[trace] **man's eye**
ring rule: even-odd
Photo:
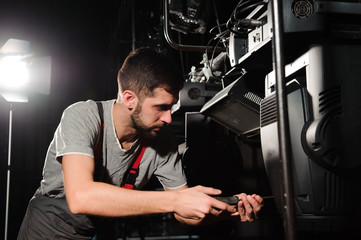
[[[163,105],[159,105],[161,106],[157,106],[157,109],[160,111],[166,111],[170,109],[171,109],[171,107]]]

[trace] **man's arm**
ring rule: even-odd
[[[62,162],[65,191],[69,207],[72,213],[77,214],[84,214],[114,217],[173,212],[182,217],[188,219],[202,219],[208,214],[214,214],[216,209],[232,211],[230,206],[222,202],[216,200],[208,196],[219,194],[219,190],[200,186],[198,187],[186,189],[183,191],[166,191],[162,192],[154,191],[141,191],[124,189],[120,187],[100,182],[94,182],[93,178],[94,166],[94,159],[88,156],[79,154],[70,154],[62,157]]]

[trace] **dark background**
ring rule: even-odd
[[[32,53],[36,56],[52,56],[51,95],[29,94],[29,103],[17,103],[12,105],[13,113],[12,152],[8,239],[15,240],[29,200],[39,186],[46,152],[60,119],[63,110],[72,103],[89,99],[98,100],[116,99],[117,90],[116,75],[125,58],[133,48],[147,46],[161,50],[177,65],[186,80],[192,66],[202,68],[202,52],[178,51],[169,46],[163,35],[163,0],[107,0],[103,1],[75,0],[1,0],[0,5],[0,47],[10,38],[20,39],[30,41]],[[185,130],[185,111],[197,112],[200,108],[181,109],[173,115],[172,125],[180,144],[185,143],[185,132],[189,133],[187,137],[188,150],[182,155],[189,186],[194,186],[198,184],[220,188],[226,197],[242,192],[259,194],[264,197],[272,195],[266,175],[259,141],[246,142],[222,126],[199,114],[194,114],[187,119],[188,126]],[[149,236],[155,239],[170,239],[174,237],[181,239],[189,239],[194,236],[200,239],[245,239],[249,240],[270,239],[283,240],[283,224],[272,199],[265,201],[265,205],[258,220],[251,223],[230,222],[226,221],[203,227],[191,227],[183,226],[176,222],[171,214],[164,214],[117,219],[114,229],[117,239],[144,239]],[[226,22],[239,1],[204,0],[209,3],[214,4],[217,11],[209,11],[206,34],[185,34],[170,30],[170,36],[176,42],[187,45],[214,45],[213,36],[208,31],[217,25],[216,12],[220,25]],[[4,235],[9,118],[10,104],[0,97],[0,240]],[[315,240],[326,239],[340,240],[349,239],[352,234],[357,231],[357,227],[351,226],[354,230],[349,233],[323,233],[315,232],[299,233],[299,239]],[[266,56],[257,56],[263,60],[251,66],[256,77],[262,76],[252,83],[252,87],[263,92],[264,84],[264,72],[258,69],[272,67],[270,53]],[[146,189],[158,190],[161,186],[153,178]],[[292,41],[288,41],[291,52],[299,53],[299,46]],[[290,38],[302,42],[308,38],[302,35]]]
[[[8,239],[15,239],[29,200],[39,185],[46,151],[59,121],[62,111],[69,105],[75,102],[89,99],[102,100],[115,98],[117,93],[116,74],[124,59],[133,47],[147,46],[159,48],[178,64],[185,77],[193,64],[197,67],[202,59],[201,53],[176,51],[167,45],[162,32],[162,1],[157,0],[139,1],[122,0],[96,1],[77,0],[47,1],[3,0],[0,4],[0,45],[4,44],[9,37],[31,41],[32,52],[37,56],[52,56],[51,94],[47,96],[30,94],[28,103],[18,103],[13,105],[12,156]],[[190,185],[203,184],[224,188],[226,194],[233,194],[243,191],[249,191],[261,194],[270,194],[263,168],[259,145],[250,145],[236,141],[242,152],[233,153],[234,135],[227,133],[223,140],[224,129],[219,126],[212,125],[210,130],[204,128],[204,136],[210,145],[193,153],[197,160],[191,163],[192,171],[188,170]],[[270,237],[279,236],[281,225],[280,220],[271,207],[270,214],[265,214],[264,218],[256,223],[233,225],[225,224],[207,228],[185,229],[176,225],[180,235],[195,234],[203,236],[207,239],[225,239],[237,236],[259,237],[259,236]],[[0,240],[4,233],[8,133],[9,105],[4,99],[0,98],[0,226]],[[167,215],[159,218],[142,219],[141,224],[151,229],[145,235],[160,234],[157,229],[169,220]],[[225,22],[238,1],[216,1],[220,21]],[[204,45],[210,40],[207,35],[184,36],[174,32],[172,38],[182,37],[183,42]],[[175,121],[175,125],[178,129],[178,136],[181,142],[184,120],[181,114]],[[212,155],[212,149],[219,148],[220,152]],[[132,33],[132,17],[134,17],[135,31]],[[210,20],[209,26],[215,26],[214,20]],[[225,156],[224,152],[231,153]],[[221,138],[217,133],[221,132]]]

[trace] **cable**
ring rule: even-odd
[[[224,24],[220,24],[215,26],[208,31],[210,32],[208,33],[213,34],[212,32],[217,28],[219,29],[220,33],[222,32],[220,27],[225,26],[226,26],[226,23],[222,23]]]
[[[247,37],[244,35],[248,34],[248,32],[250,28],[249,27],[253,28],[255,26],[259,25],[258,23],[252,24],[244,24],[245,18],[241,18],[242,15],[252,9],[255,8],[260,5],[264,5],[266,3],[263,1],[259,1],[255,2],[250,0],[244,2],[241,0],[237,5],[233,12],[232,13],[226,24],[227,29],[231,32],[242,37]]]
[[[256,7],[260,5],[264,5],[265,3],[262,1],[258,2],[257,2],[244,8],[241,9],[243,10],[241,10],[237,13],[241,14],[248,11],[249,10]],[[235,19],[238,20],[238,18]]]
[[[219,19],[216,5],[215,0],[212,1],[215,14],[216,20],[216,22],[217,26],[215,27],[218,27],[219,33],[223,32],[222,31],[220,27],[221,25],[219,21]],[[222,44],[224,45],[222,46],[227,47],[225,43]],[[210,33],[212,32],[210,31],[209,31]]]
[[[207,48],[205,52],[206,57],[205,61],[206,60],[210,70],[210,72],[212,76],[213,77],[218,80],[220,79],[218,77],[214,75],[212,68],[213,60],[215,52],[215,50],[219,44],[221,40],[221,38],[218,38],[218,40],[214,48],[213,49],[211,57],[211,61],[209,61]],[[208,40],[207,46],[209,46],[212,41],[216,40],[216,38],[212,38],[209,42]]]
[[[219,32],[221,32],[221,30],[219,26],[220,26],[218,14],[216,5],[215,0],[212,1],[215,14],[217,26],[218,26]]]
[[[215,50],[213,50],[211,58],[211,62],[210,62],[209,66],[211,73],[214,78],[219,80],[214,74],[212,68],[213,60],[214,58]],[[221,40],[221,38],[219,38],[215,46],[217,47],[219,44]]]
[[[181,48],[179,51],[180,56],[180,60],[182,69],[182,73],[185,78],[185,75],[186,77],[184,64],[183,59],[184,61],[183,56],[183,52]],[[181,43],[181,36],[179,31],[178,33],[178,41],[180,45]]]

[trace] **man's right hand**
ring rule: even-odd
[[[231,206],[212,197],[209,195],[217,195],[221,194],[221,190],[209,187],[199,186],[189,188],[185,186],[177,192],[178,197],[174,205],[174,212],[181,217],[187,219],[200,220],[204,219],[208,215],[212,215],[217,216],[223,211],[227,211],[233,213],[237,211],[235,206]]]

